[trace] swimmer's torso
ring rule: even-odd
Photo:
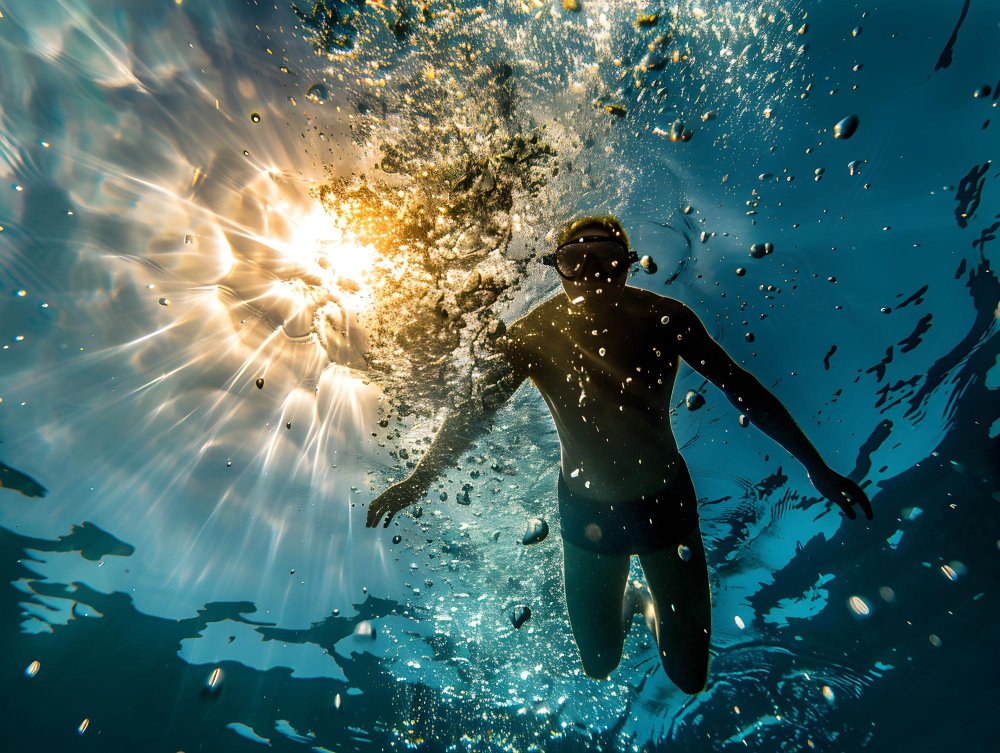
[[[562,471],[572,493],[600,500],[632,500],[661,490],[673,481],[681,462],[669,418],[669,402],[679,363],[675,328],[661,319],[680,303],[642,290],[627,286],[616,308],[593,312],[582,311],[561,294],[541,304],[512,327],[508,335],[522,362],[527,362],[527,372],[548,405],[556,425],[562,448]]]

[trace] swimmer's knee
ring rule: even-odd
[[[683,692],[689,695],[696,695],[704,691],[707,685],[707,666],[704,672],[685,675],[674,680],[675,685]]]
[[[604,681],[609,679],[611,672],[615,669],[617,665],[611,666],[600,664],[595,664],[591,662],[584,662],[583,665],[584,674],[591,679],[598,681]]]
[[[669,662],[663,656],[663,667],[670,680],[682,691],[689,695],[696,695],[704,691],[707,685],[709,662],[707,651],[703,658],[699,657],[693,660],[677,662]]]
[[[609,653],[598,653],[594,652],[586,655],[581,651],[581,661],[583,668],[585,674],[592,679],[599,681],[607,680],[612,672],[618,667],[621,659],[621,652],[614,656]]]

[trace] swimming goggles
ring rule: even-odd
[[[556,251],[542,256],[541,263],[554,267],[561,277],[568,280],[577,280],[583,274],[588,256],[596,260],[605,274],[609,276],[615,276],[627,270],[629,266],[639,260],[638,254],[630,249],[620,240],[604,236],[584,236],[559,246]]]

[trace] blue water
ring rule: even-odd
[[[236,1],[8,0],[0,5],[0,231],[0,740],[5,750],[553,750],[936,750],[995,746],[996,580],[1000,558],[1000,368],[996,135],[1000,6],[985,1],[887,2],[871,8],[836,2],[660,4],[515,2],[397,5]],[[583,675],[565,611],[558,535],[528,549],[519,542],[530,517],[557,521],[558,440],[542,399],[528,384],[500,412],[493,428],[432,493],[388,530],[364,528],[367,502],[412,467],[448,406],[480,373],[476,350],[491,320],[512,321],[558,289],[555,273],[535,261],[566,219],[612,211],[659,271],[633,274],[629,283],[686,302],[728,351],[783,401],[832,467],[867,486],[875,520],[849,522],[817,496],[800,465],[756,428],[743,429],[723,396],[685,366],[672,398],[674,428],[697,489],[714,601],[709,689],[692,699],[670,684],[637,621],[618,670],[600,684]],[[853,114],[859,125],[850,139],[834,138],[834,125]],[[515,631],[510,611],[530,604],[532,619]],[[638,28],[636,13],[661,13],[655,28]],[[707,398],[696,412],[683,406],[690,389]],[[775,252],[753,259],[750,245],[768,242]]]

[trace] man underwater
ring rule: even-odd
[[[626,285],[629,268],[638,259],[620,223],[613,217],[586,217],[571,223],[561,234],[556,252],[542,258],[561,275],[564,293],[544,301],[511,326],[496,345],[504,367],[501,377],[488,373],[484,392],[451,412],[411,475],[372,500],[367,518],[369,528],[421,499],[437,477],[458,459],[487,428],[498,407],[529,377],[550,408],[562,447],[558,493],[567,609],[585,673],[595,679],[605,679],[618,666],[633,614],[642,613],[654,635],[665,673],[683,691],[692,695],[706,688],[711,625],[711,594],[693,483],[672,431],[668,406],[681,359],[721,390],[736,409],[803,463],[815,488],[853,519],[855,503],[872,519],[871,503],[858,485],[829,468],[779,400],[736,363],[709,334],[697,315],[681,302]],[[651,597],[627,584],[632,554],[638,555]]]

